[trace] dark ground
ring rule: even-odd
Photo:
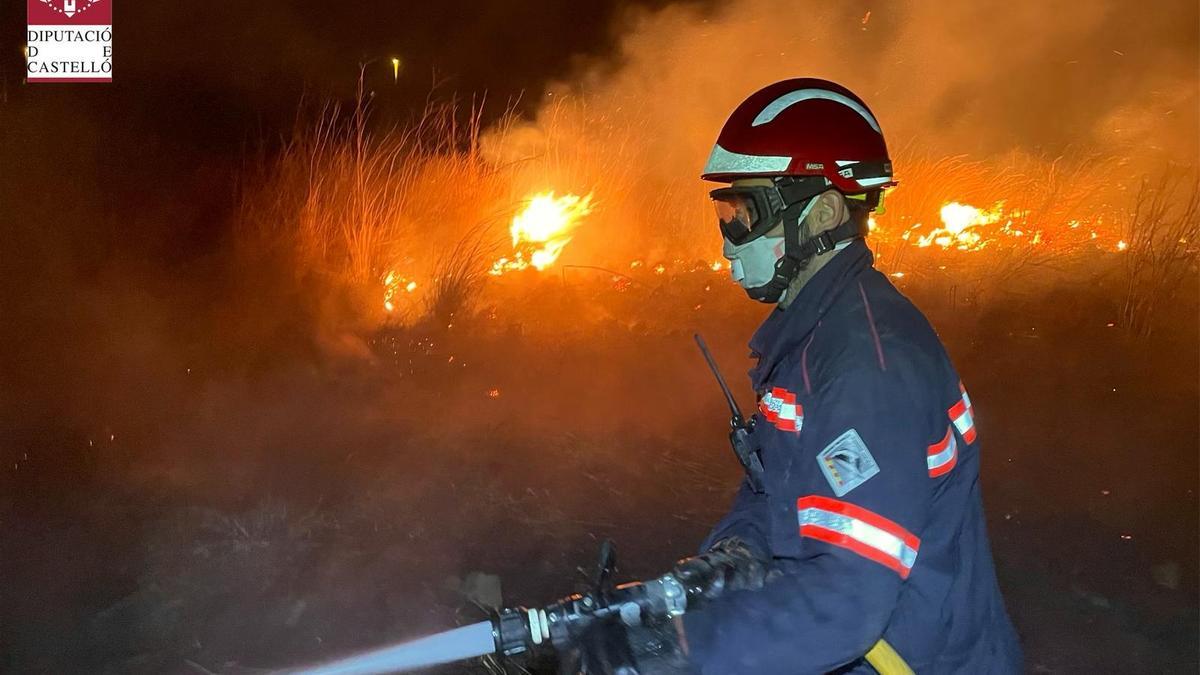
[[[591,306],[582,324],[565,309],[592,301],[574,291],[556,295],[545,282],[527,294],[547,304],[540,318],[517,323],[495,308],[453,330],[411,329],[380,333],[369,343],[374,360],[317,357],[285,333],[250,357],[220,351],[215,336],[177,328],[172,350],[136,331],[96,337],[124,347],[97,351],[92,372],[123,376],[76,395],[95,404],[88,417],[5,424],[0,441],[5,466],[0,511],[0,669],[6,672],[197,673],[294,665],[473,621],[482,615],[460,592],[472,571],[499,575],[507,604],[540,604],[577,589],[602,537],[618,542],[625,577],[653,576],[693,549],[727,504],[738,475],[725,445],[722,403],[690,340],[691,329],[703,329],[731,380],[745,395],[743,342],[762,313],[723,283],[700,310],[679,312],[706,280],[683,275],[666,283],[656,305],[636,310],[649,296],[638,291]],[[1197,671],[1198,351],[1194,282],[1157,335],[1134,341],[1115,326],[1115,303],[1104,285],[1008,296],[979,307],[951,307],[941,292],[909,288],[944,337],[975,402],[983,446],[985,495],[1002,586],[1033,673],[1186,672]]]

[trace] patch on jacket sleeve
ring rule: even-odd
[[[795,394],[781,387],[774,387],[763,395],[759,401],[759,411],[767,421],[781,430],[800,433],[803,423],[803,408],[796,400]]]
[[[879,468],[871,453],[855,429],[851,428],[835,439],[816,456],[821,470],[837,497],[841,497],[879,473]]]

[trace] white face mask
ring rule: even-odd
[[[739,246],[735,245],[724,239],[723,256],[730,261],[730,269],[733,280],[747,290],[765,285],[771,281],[774,275],[776,262],[784,256],[784,238],[764,236]]]
[[[732,279],[748,291],[768,284],[774,277],[776,264],[784,255],[785,238],[764,236],[741,245],[734,245],[728,239],[723,240],[723,256],[730,261]],[[798,220],[803,222],[817,202],[815,198],[809,201],[800,214]]]

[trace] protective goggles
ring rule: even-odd
[[[740,245],[758,238],[770,231],[779,221],[784,206],[782,198],[775,186],[756,186],[727,187],[714,190],[710,192],[722,234],[728,240],[735,245]]]
[[[710,192],[723,236],[734,245],[741,245],[765,235],[779,224],[786,209],[795,204],[813,197],[828,188],[828,182],[819,177],[808,177],[797,179],[788,177],[767,184],[731,186],[717,189]]]

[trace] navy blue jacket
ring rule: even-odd
[[[986,532],[979,482],[979,452],[973,406],[936,333],[924,317],[872,264],[872,254],[860,239],[839,252],[802,289],[786,310],[774,310],[750,342],[758,363],[750,375],[759,399],[754,432],[762,447],[766,492],[755,495],[744,482],[731,510],[704,545],[735,536],[772,558],[772,574],[763,590],[734,592],[683,618],[693,664],[705,675],[874,672],[861,658],[883,636],[917,673],[1020,673],[1021,650],[1000,596]]]

